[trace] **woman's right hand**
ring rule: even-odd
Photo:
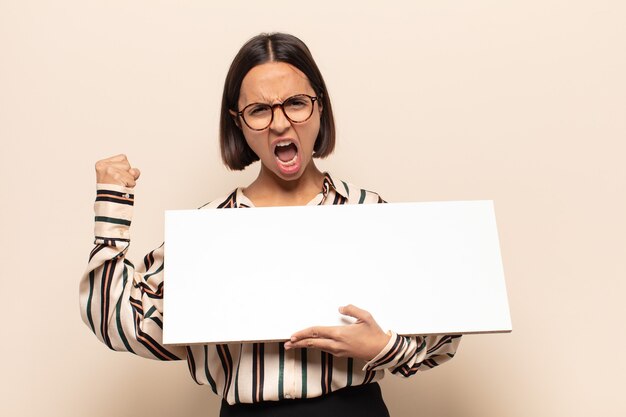
[[[136,185],[136,182],[140,175],[139,169],[131,167],[131,166],[125,154],[121,154],[98,161],[95,165],[97,183],[104,184],[114,184],[132,188]]]

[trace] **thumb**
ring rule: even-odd
[[[129,171],[129,172],[134,178],[136,181],[139,178],[141,173],[139,169],[135,168],[131,168]]]
[[[346,315],[355,318],[360,321],[367,321],[371,317],[370,313],[351,304],[347,305],[339,308],[339,312],[344,315]]]

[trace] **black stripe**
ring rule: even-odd
[[[236,190],[235,190],[228,196],[226,200],[219,204],[217,208],[231,208],[233,207],[235,202],[236,202]]]
[[[157,358],[164,361],[169,360],[177,360],[181,359],[166,349],[157,342],[149,335],[141,330],[140,325],[140,316],[136,311],[135,326],[137,340]],[[147,339],[150,343],[145,342],[142,338]]]
[[[259,402],[259,399],[257,393],[258,388],[257,384],[258,364],[258,344],[254,342],[253,346],[253,350],[252,373],[252,392],[253,402]]]
[[[103,190],[97,190],[97,195],[104,195],[108,194],[113,195],[120,197],[131,198],[129,199],[134,199],[134,194],[127,193],[109,190],[101,189]]]
[[[140,288],[143,294],[147,295],[149,298],[158,299],[162,299],[163,297],[163,282],[164,284],[163,280],[157,287],[154,291],[150,286],[145,283],[141,282],[137,283],[134,284],[135,288]]]
[[[345,192],[346,190],[346,194],[349,198],[349,188],[347,184],[343,181],[342,180],[342,184],[344,185]]]
[[[351,386],[352,385],[353,363],[353,358],[348,358],[347,361],[347,386]]]
[[[99,244],[97,244],[91,252],[89,257],[89,261],[91,261],[94,256],[100,251],[104,248],[108,246],[100,244]]]
[[[208,346],[204,344],[204,359],[205,371],[205,375],[211,387],[211,388],[216,395],[218,394],[216,384],[210,373],[210,372],[208,364],[209,363],[208,358]]]
[[[394,359],[395,355],[396,348],[397,348],[399,343],[400,343],[404,340],[402,336],[397,336],[394,344],[390,350],[389,351],[389,357],[385,359],[384,357],[379,361],[373,364],[372,368],[381,366],[386,364],[390,362]]]
[[[331,354],[325,352],[321,352],[321,381],[322,395],[329,394],[332,390],[332,376],[333,358]]]
[[[116,262],[115,260],[107,260],[104,264],[101,281],[101,333],[104,343],[111,349],[113,349],[111,341],[108,332],[109,302],[111,283],[113,276],[112,271],[113,273]],[[106,273],[108,269],[108,275]]]
[[[187,361],[189,369],[190,372],[193,379],[196,383],[196,384],[201,385],[196,376],[196,367],[193,355],[190,347],[186,345],[187,357]]]
[[[437,366],[437,363],[432,359],[427,359],[423,361],[423,364],[427,366],[432,369],[433,368]]]
[[[301,350],[301,356],[302,378],[302,391],[301,398],[307,398],[307,387],[308,383],[307,366],[307,349],[305,348]]]
[[[366,196],[366,191],[362,189],[361,188],[360,197],[358,203],[359,204],[363,204]]]
[[[461,335],[448,335],[444,337],[438,343],[427,351],[428,355],[429,354],[435,351],[445,344],[451,343],[454,339],[457,339],[461,337]]]
[[[260,382],[259,391],[259,399],[260,401],[264,401],[264,395],[263,397],[264,387],[264,361],[265,355],[264,350],[265,344],[261,343],[259,347],[259,355],[260,353],[259,362],[260,360],[259,367],[259,377]]]
[[[141,315],[143,316],[143,308],[141,305],[141,301],[138,300],[131,297],[129,297],[129,299],[132,309]]]
[[[333,357],[330,353],[327,356],[328,363],[327,372],[327,388],[329,393],[332,392],[332,388],[333,368]]]
[[[326,352],[321,352],[321,362],[320,360],[321,366],[321,370],[320,383],[322,394],[322,395],[327,394],[327,391],[325,387],[326,375]]]
[[[162,263],[157,270],[153,272],[145,274],[143,278],[143,280],[147,282],[149,279],[151,277],[159,273],[163,270],[164,265]]]
[[[116,322],[118,330],[120,337],[127,351],[132,352],[130,353],[135,353],[131,347],[129,342],[125,335],[121,321],[121,304],[123,297],[120,296],[116,304]],[[128,271],[126,265],[123,265],[123,271],[122,275],[123,279],[122,283],[122,287],[126,289],[126,283],[128,279]]]
[[[279,400],[284,400],[284,371],[285,351],[284,344],[279,343],[278,347],[279,351],[279,359],[278,390],[278,394]]]
[[[224,389],[222,395],[225,400],[227,397],[231,382],[232,376],[232,359],[228,350],[228,346],[224,344],[215,345],[223,368],[225,379]],[[230,371],[227,370],[230,369]]]
[[[238,361],[238,362],[235,375],[235,403],[238,403],[237,404],[241,403],[239,395],[239,375],[241,363],[243,344],[240,344],[239,348]]]
[[[94,272],[93,270],[89,272],[89,294],[86,309],[87,317],[92,331],[95,335],[95,329],[91,311],[91,304],[93,295],[94,283],[95,275],[94,277]]]
[[[95,216],[95,221],[98,222],[103,222],[107,223],[123,225],[130,226],[131,222],[128,220],[122,219],[103,216]]]
[[[104,244],[116,246],[113,243],[117,242],[115,241],[125,242],[129,242],[130,240],[131,239],[115,238],[108,238],[99,236],[95,236],[95,240],[101,240],[105,242],[106,243]]]
[[[150,317],[150,321],[151,320],[157,324],[162,330],[163,328],[163,324],[161,320],[157,317]]]
[[[146,318],[150,318],[150,317],[156,310],[156,306],[153,305],[145,314],[144,317]]]
[[[399,373],[404,377],[408,377],[413,375],[418,371],[422,364],[423,363],[417,363],[410,367],[406,366],[408,365],[404,365],[392,371],[392,374]]]
[[[134,204],[133,200],[119,199],[113,197],[99,196],[101,197],[97,197],[95,201],[97,202],[102,201],[110,202],[120,204],[133,206]]]
[[[424,338],[421,343],[413,353],[411,356],[405,359],[405,357],[404,359],[405,353],[404,353],[402,358],[398,361],[401,362],[405,362],[405,363],[402,367],[408,370],[411,369],[406,363],[410,362],[415,357],[422,352],[426,345],[426,339]],[[417,344],[420,337],[418,336],[414,338]],[[418,363],[413,365],[415,368],[415,366],[419,367],[422,363]]]
[[[148,271],[151,265],[150,257],[149,257],[152,252],[151,252],[146,255],[143,260],[145,270]]]

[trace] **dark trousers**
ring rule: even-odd
[[[382,398],[380,387],[377,382],[364,385],[345,388],[323,396],[309,399],[299,399],[293,400],[271,401],[252,404],[240,404],[230,405],[223,400],[219,417],[325,417],[329,416],[356,417],[389,417],[389,413]]]

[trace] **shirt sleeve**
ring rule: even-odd
[[[90,254],[87,268],[80,282],[79,291],[80,306],[82,319],[97,337],[112,350],[129,352],[148,358],[162,360],[178,360],[186,357],[185,346],[164,346],[162,342],[163,310],[163,245],[147,254],[137,269],[126,257],[130,242],[129,228],[131,223],[134,200],[133,190],[125,187],[108,184],[98,184],[96,200],[94,205],[95,217],[95,245]]]
[[[451,359],[455,354],[462,335],[424,336],[416,336],[412,337],[399,335],[394,332],[390,332],[391,336],[389,342],[381,352],[364,366],[363,371],[367,370],[371,371],[388,369],[392,374],[396,374],[406,377],[413,376],[418,370],[431,369]]]

